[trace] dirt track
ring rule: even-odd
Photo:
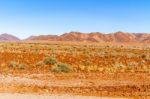
[[[50,95],[52,96],[45,95],[31,95],[19,94],[15,94],[1,93],[0,95],[0,99],[128,99],[126,98],[112,98],[104,97],[100,97],[88,96],[90,97],[84,96],[79,96],[65,95]]]
[[[87,74],[85,75],[81,73],[76,73],[78,74],[60,74],[56,75],[52,74],[42,75],[44,74],[38,74],[15,76],[11,75],[7,76],[1,75],[0,78],[1,79],[0,84],[0,92],[11,93],[22,93],[31,94],[29,93],[38,94],[36,93],[49,95],[54,94],[70,94],[87,96],[103,96],[116,97],[114,96],[121,97],[134,97],[138,96],[147,97],[150,95],[149,87],[149,75],[144,73],[142,74],[122,74],[105,74],[95,73]]]

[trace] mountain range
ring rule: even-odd
[[[29,38],[22,40],[25,41],[39,41],[37,40],[43,41],[41,40],[48,41],[71,41],[88,42],[119,42],[117,43],[131,42],[148,43],[150,43],[150,34],[146,33],[128,33],[119,31],[119,32],[112,33],[108,34],[101,33],[99,32],[85,33],[77,32],[73,32],[65,33],[59,36],[57,35],[44,35],[34,36],[30,36]],[[20,39],[12,35],[5,33],[6,34],[1,34],[0,37],[0,41],[20,41]]]

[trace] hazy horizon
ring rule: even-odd
[[[5,33],[11,34],[16,36],[22,39],[26,38],[32,35],[48,35],[46,34],[59,35],[68,32],[73,31],[86,32],[84,33],[95,32],[111,33],[114,32],[119,31],[135,33],[150,33],[150,28],[149,30],[150,22],[150,12],[149,14],[150,9],[149,4],[150,6],[150,1],[148,0],[1,0],[0,3],[0,14],[1,12],[0,21],[0,34]]]

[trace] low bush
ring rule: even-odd
[[[9,66],[13,68],[17,68],[17,67],[19,63],[15,61],[11,61],[9,64]]]
[[[61,72],[68,73],[72,71],[73,70],[72,67],[67,64],[60,63],[58,64],[53,66],[52,68],[52,72],[61,73]]]
[[[143,54],[142,53],[141,58],[148,62],[150,62],[150,55],[148,54]]]
[[[18,69],[25,69],[25,66],[27,65],[23,64],[19,64],[18,67]]]
[[[42,61],[38,61],[40,62],[36,63],[36,66],[40,67],[38,66],[44,66],[46,64]]]
[[[55,58],[51,57],[46,57],[48,58],[45,58],[43,62],[45,63],[43,64],[49,65],[53,65],[57,63],[57,60]]]

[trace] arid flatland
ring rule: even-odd
[[[0,79],[0,92],[13,93],[25,93],[44,94],[48,95],[53,94],[67,94],[88,96],[111,97],[120,97],[142,99],[148,99],[150,95],[150,46],[137,45],[115,44],[110,44],[88,43],[66,42],[16,42],[8,43],[10,42],[0,43]]]

